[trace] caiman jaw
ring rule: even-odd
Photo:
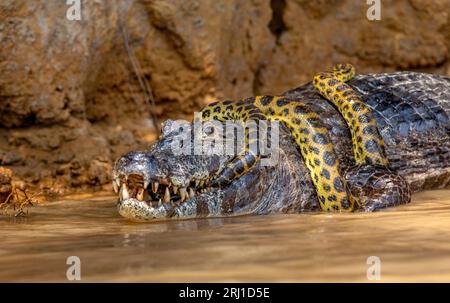
[[[177,212],[176,210],[185,204],[192,198],[202,193],[206,193],[211,190],[207,185],[210,180],[206,178],[201,180],[195,179],[189,181],[187,186],[177,186],[168,178],[158,178],[157,181],[148,181],[144,176],[134,173],[129,175],[122,174],[114,178],[112,183],[114,191],[119,194],[119,202],[118,207],[121,215],[135,221],[148,220],[150,215],[154,218],[165,218],[174,216]]]

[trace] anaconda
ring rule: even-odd
[[[340,65],[332,72],[318,74],[313,81],[279,96],[260,96],[237,101],[228,100],[212,103],[202,110],[203,120],[277,120],[282,123],[279,141],[279,159],[275,166],[263,166],[258,155],[246,148],[236,156],[213,154],[175,154],[172,144],[183,132],[170,121],[165,124],[161,138],[147,151],[127,153],[117,161],[113,173],[113,185],[119,193],[118,210],[123,216],[136,221],[176,218],[212,217],[281,212],[302,212],[322,209],[329,211],[363,210],[370,211],[409,202],[410,191],[444,187],[450,183],[450,81],[449,77],[412,72],[401,72],[386,74],[355,75],[350,65]],[[223,135],[201,129],[195,131],[208,140],[217,139]],[[253,133],[247,131],[248,144]]]

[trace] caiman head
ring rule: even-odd
[[[234,155],[216,151],[212,142],[221,142],[228,137],[225,131],[219,131],[213,127],[194,127],[194,123],[169,121],[164,123],[161,137],[146,151],[135,151],[127,153],[116,161],[113,171],[113,187],[119,195],[118,210],[122,216],[133,221],[148,221],[210,217],[221,217],[251,214],[263,214],[275,212],[296,212],[319,209],[314,187],[294,141],[284,126],[280,125],[277,160],[268,165],[259,160],[253,168],[227,185],[220,187],[210,187],[210,183],[226,166]],[[198,146],[202,146],[199,152]]]

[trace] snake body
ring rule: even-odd
[[[368,208],[378,204],[401,204],[410,202],[410,187],[404,178],[390,169],[383,136],[379,132],[377,114],[382,116],[383,112],[368,102],[363,101],[364,96],[347,83],[355,77],[355,68],[348,64],[341,64],[334,67],[333,72],[323,72],[316,75],[313,80],[314,89],[333,105],[344,120],[352,141],[353,163],[344,170],[341,165],[327,126],[321,120],[320,113],[314,110],[309,102],[304,102],[298,97],[293,97],[293,91],[281,96],[258,96],[235,102],[228,100],[211,103],[202,110],[203,119],[224,121],[228,120],[243,121],[265,119],[280,121],[288,128],[296,142],[315,187],[321,208],[326,211],[350,211],[362,206]],[[246,148],[243,153],[238,155],[219,176],[215,184],[225,184],[231,182],[252,168],[258,157]],[[422,116],[410,113],[404,117],[414,124],[414,118],[421,123]],[[441,109],[439,120],[448,124],[448,115]],[[398,105],[412,110],[425,108],[426,104],[416,108],[409,105]],[[415,80],[415,76],[412,72],[407,79]],[[380,184],[384,184],[386,188],[380,188]],[[351,186],[347,180],[353,180]],[[421,114],[432,114],[428,111]],[[403,78],[399,73],[398,78]],[[365,182],[357,182],[361,179]]]

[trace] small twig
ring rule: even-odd
[[[158,133],[160,132],[158,119],[157,119],[155,111],[156,106],[155,103],[153,92],[150,85],[146,79],[141,75],[143,74],[142,69],[129,44],[129,39],[128,34],[124,25],[121,18],[119,18],[119,26],[123,35],[125,48],[129,58],[135,74],[137,78],[142,91],[143,91],[145,101],[149,109],[150,114],[157,132]]]
[[[3,203],[0,203],[0,208],[7,214],[8,208],[9,210],[12,206],[13,212],[12,216],[17,217],[24,216],[28,216],[28,211],[27,206],[33,206],[38,202],[34,199],[38,196],[42,194],[42,192],[36,193],[30,196],[27,194],[26,190],[18,188],[14,186],[13,187],[10,193]]]

